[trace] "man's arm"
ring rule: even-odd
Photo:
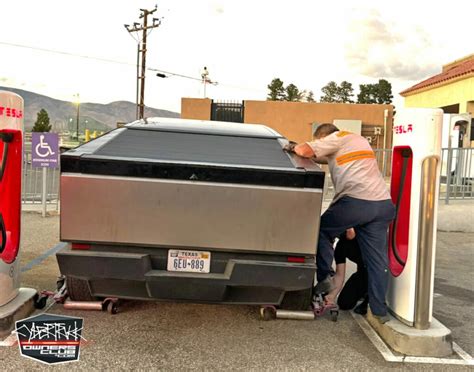
[[[346,263],[336,264],[336,272],[333,278],[333,283],[335,287],[330,293],[325,296],[325,300],[329,303],[335,303],[337,295],[340,293],[343,287],[344,281],[345,279]]]
[[[336,256],[336,272],[333,278],[333,282],[335,287],[329,294],[325,296],[326,301],[330,303],[335,303],[336,299],[338,295],[341,291],[343,287],[345,278],[346,262],[337,264],[337,255],[339,251],[335,252]],[[354,228],[350,228],[346,230],[346,240],[352,240],[356,237],[356,233]],[[337,246],[336,249],[337,251]]]
[[[327,157],[313,157],[312,160],[319,164],[328,164],[328,160]]]
[[[299,144],[294,147],[294,151],[298,156],[306,158],[311,158],[315,157],[315,154],[312,148],[306,143],[301,143],[303,144]]]

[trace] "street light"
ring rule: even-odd
[[[209,84],[216,85],[219,83],[212,81],[209,77],[209,73],[207,67],[204,67],[202,72],[201,74],[202,82],[204,85],[204,98],[206,98],[206,85]]]
[[[206,84],[211,81],[210,80],[208,77],[209,75],[209,71],[208,73],[207,67],[204,67],[204,68],[201,74],[203,85],[204,83],[204,98],[206,98]]]
[[[79,93],[78,93],[74,95],[74,102],[77,106],[76,126],[76,136],[78,143],[79,141],[79,125],[80,107],[80,98]]]

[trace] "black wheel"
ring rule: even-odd
[[[337,310],[331,310],[330,313],[331,319],[333,322],[337,322],[339,313]]]
[[[37,294],[36,293],[33,299],[34,301],[34,307],[37,309],[43,309],[46,305],[48,297],[49,296],[40,296]]]
[[[113,315],[118,313],[118,308],[117,303],[113,302],[114,301],[109,301],[108,305],[107,306],[107,311],[108,313]]]
[[[86,280],[76,278],[67,276],[69,277],[66,277],[67,289],[68,294],[72,301],[93,301],[97,299],[92,296],[88,283]]]
[[[312,288],[302,290],[286,292],[280,306],[282,309],[291,310],[300,310],[304,311],[309,309],[311,304],[312,296]]]

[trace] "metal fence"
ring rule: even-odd
[[[440,199],[444,200],[447,205],[450,200],[465,199],[474,199],[474,148],[464,148],[442,149],[441,164],[440,193]],[[31,155],[31,151],[26,151],[25,153],[23,170],[24,174],[22,196],[22,203],[41,204],[42,190],[42,168],[32,168]],[[49,168],[46,171],[46,201],[48,205],[58,208],[59,192],[59,178],[60,170]],[[392,151],[391,149],[377,149],[374,150],[379,168],[388,185],[390,178]],[[334,195],[334,189],[329,175],[326,179],[324,195],[324,200],[331,200]]]
[[[474,148],[453,148],[451,149],[442,149],[441,165],[440,197],[445,200],[446,205],[452,199],[474,199]]]
[[[244,121],[244,101],[212,101],[211,108],[211,120],[216,121],[221,121],[243,123]]]
[[[31,155],[31,151],[24,151],[23,174],[22,202],[26,204],[42,204],[43,172],[43,168],[35,168],[32,166]],[[58,207],[59,193],[59,178],[60,170],[53,168],[46,168],[46,203],[53,206],[57,209]]]

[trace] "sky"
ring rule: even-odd
[[[140,8],[152,9],[157,3],[158,9],[153,16],[162,19],[160,27],[152,30],[148,37],[147,67],[198,78],[204,66],[208,68],[210,79],[219,84],[207,87],[207,97],[219,100],[265,100],[268,92],[267,86],[273,78],[279,77],[286,84],[293,83],[301,90],[312,90],[319,101],[322,87],[332,80],[338,83],[344,80],[351,82],[357,94],[359,84],[374,83],[383,78],[392,83],[395,105],[402,106],[404,101],[397,93],[440,71],[443,64],[474,53],[472,25],[474,0],[452,0],[444,3],[416,0],[381,1],[261,0],[109,0],[91,1],[17,0],[2,1],[0,29],[0,85],[28,90],[71,102],[78,92],[82,102],[107,103],[122,100],[135,101],[136,77],[136,42],[123,26],[139,21]],[[181,97],[203,97],[203,85],[200,81],[173,76],[162,78],[156,77],[156,72],[147,71],[145,105],[180,112]]]

